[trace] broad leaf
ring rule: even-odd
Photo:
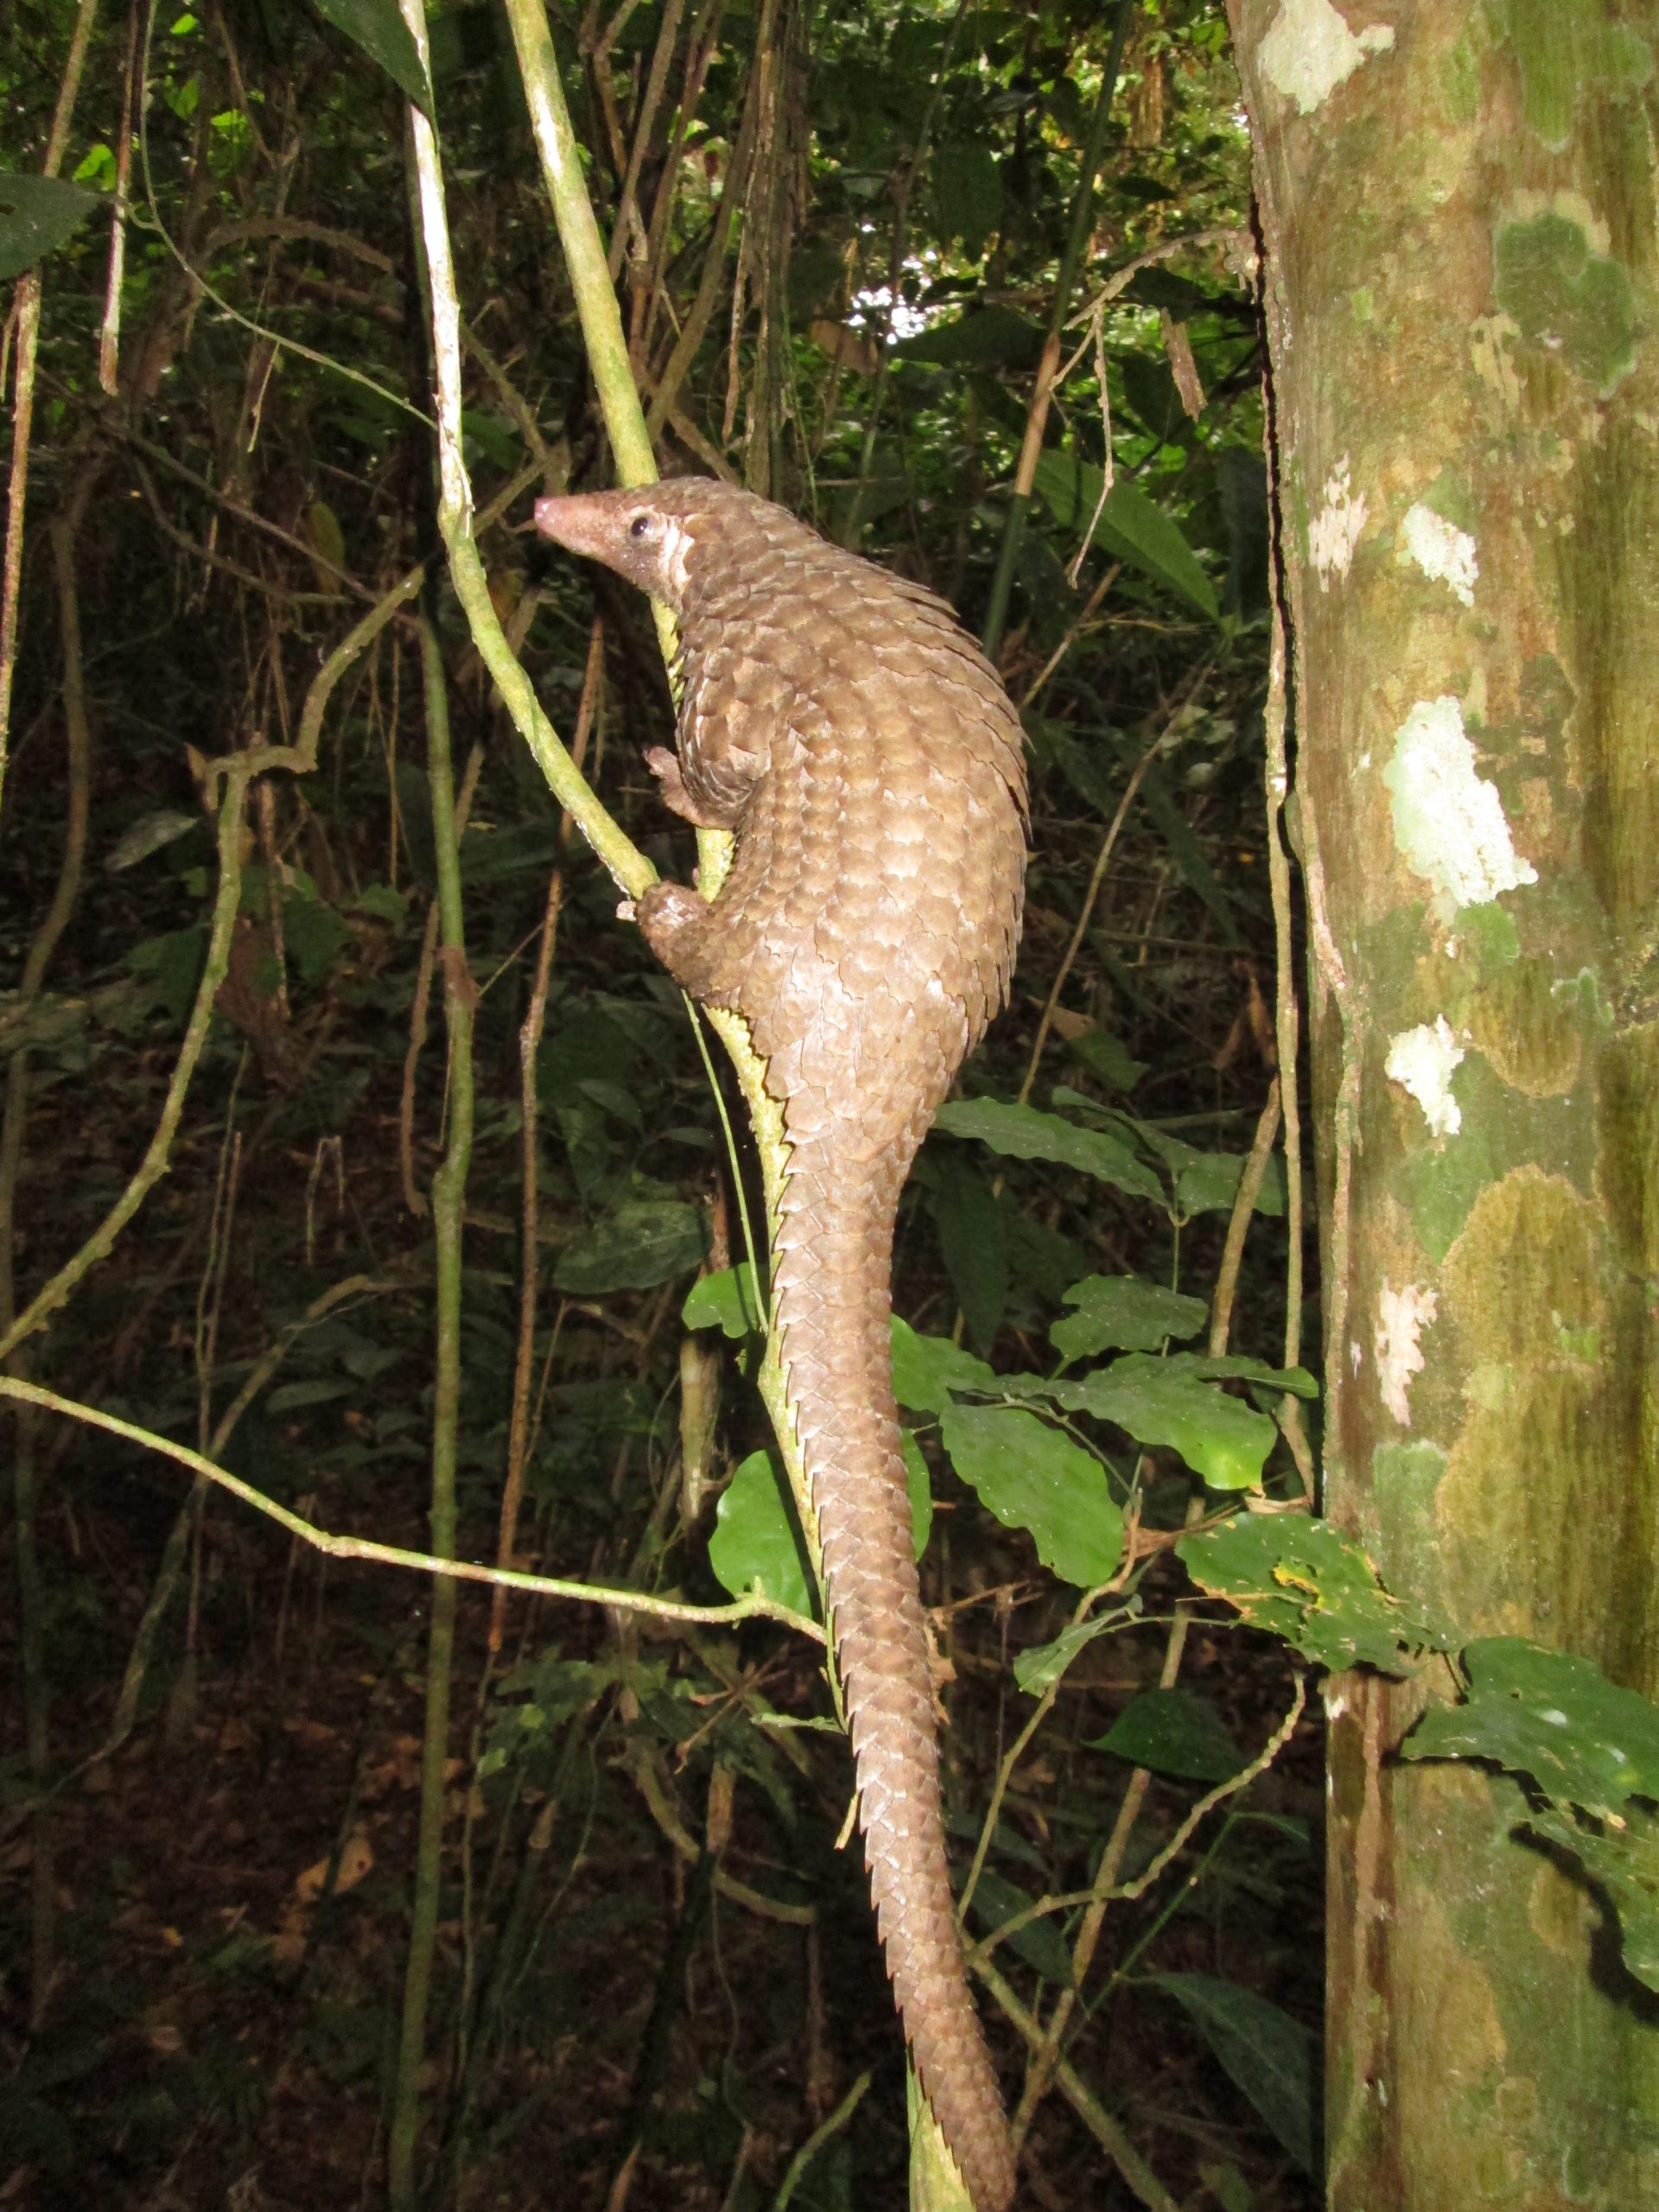
[[[354,42],[390,76],[411,103],[429,116],[431,111],[430,93],[420,53],[394,0],[315,0],[320,15]]]
[[[1166,1197],[1155,1174],[1117,1138],[1099,1131],[1082,1128],[1058,1116],[1026,1105],[982,1098],[949,1103],[939,1110],[936,1125],[950,1135],[981,1141],[1000,1154],[1018,1159],[1050,1160],[1077,1169],[1127,1192],[1163,1205]]]
[[[1641,1694],[1614,1685],[1588,1660],[1512,1637],[1472,1642],[1461,1655],[1471,1683],[1466,1699],[1454,1707],[1432,1707],[1402,1747],[1408,1758],[1477,1758],[1529,1775],[1545,1796],[1604,1821],[1617,1820],[1631,1796],[1659,1802],[1659,1712]]]
[[[733,1596],[741,1598],[759,1586],[767,1597],[808,1618],[815,1612],[809,1556],[780,1471],[769,1453],[761,1449],[741,1462],[719,1500],[709,1548],[709,1562],[723,1587]]]
[[[953,321],[935,326],[893,348],[898,359],[938,365],[988,367],[1035,361],[1044,341],[1040,326],[1011,308],[995,305],[969,310]]]
[[[1214,1490],[1255,1488],[1278,1432],[1271,1420],[1219,1389],[1182,1355],[1161,1358],[1133,1354],[1078,1377],[1052,1381],[1029,1375],[1000,1376],[996,1387],[1003,1395],[1047,1401],[1064,1411],[1084,1412],[1122,1427],[1140,1445],[1169,1446]]]
[[[896,1314],[890,1322],[893,1387],[897,1403],[913,1411],[942,1412],[951,1402],[952,1389],[995,1393],[1001,1386],[992,1369],[983,1361],[944,1338],[919,1336]]]
[[[1592,1878],[1604,1888],[1618,1915],[1623,1962],[1629,1972],[1647,1988],[1659,1992],[1659,1849],[1650,1830],[1638,1833],[1629,1827],[1596,1832],[1564,1814],[1545,1809],[1532,1813],[1527,1827],[1578,1859]]]
[[[933,199],[941,243],[960,238],[966,260],[978,260],[988,235],[996,228],[1001,214],[1002,194],[1000,173],[990,149],[981,138],[945,141],[939,145],[931,164]]]
[[[1122,1553],[1122,1517],[1099,1461],[1065,1435],[1020,1408],[950,1406],[942,1417],[943,1440],[957,1471],[1004,1525],[1030,1531],[1040,1560],[1064,1580],[1086,1589],[1105,1583],[1116,1573]]]
[[[1147,1691],[1130,1702],[1109,1731],[1092,1745],[1154,1772],[1214,1784],[1230,1779],[1247,1762],[1211,1704],[1190,1691],[1173,1688]]]
[[[1074,1285],[1065,1293],[1065,1302],[1077,1310],[1052,1324],[1049,1339],[1067,1361],[1086,1357],[1105,1349],[1157,1352],[1169,1338],[1188,1338],[1204,1326],[1209,1310],[1205,1302],[1129,1276],[1103,1277],[1096,1274]]]
[[[674,1200],[646,1200],[625,1203],[608,1217],[573,1237],[564,1247],[553,1270],[553,1287],[568,1294],[588,1297],[620,1290],[648,1288],[701,1265],[706,1254],[706,1217],[702,1207]]]
[[[67,241],[99,205],[101,195],[80,185],[32,175],[0,171],[0,283],[17,277]]]
[[[1158,584],[1184,597],[1212,621],[1220,618],[1213,586],[1176,524],[1134,483],[1120,475],[1107,499],[1091,541],[1112,556],[1131,564]],[[1052,449],[1041,454],[1035,468],[1034,486],[1063,530],[1085,529],[1101,496],[1104,472],[1085,459]]]
[[[1326,1522],[1298,1515],[1243,1515],[1210,1533],[1182,1538],[1176,1549],[1198,1587],[1233,1605],[1249,1624],[1279,1636],[1313,1662],[1338,1670],[1361,1663],[1396,1677],[1411,1674],[1424,1649],[1448,1648],[1446,1636],[1412,1617],[1381,1585],[1365,1553]]]
[[[972,1343],[988,1352],[1000,1329],[1007,1298],[1009,1266],[1003,1219],[987,1179],[976,1162],[959,1154],[950,1154],[942,1161],[931,1203],[944,1259]]]
[[[686,1329],[697,1329],[718,1325],[727,1337],[740,1340],[761,1332],[763,1324],[755,1297],[753,1270],[747,1261],[736,1266],[701,1277],[691,1287],[682,1307],[681,1319]]]
[[[1157,1974],[1147,1979],[1176,1999],[1199,2029],[1221,2066],[1255,2109],[1287,2152],[1307,2174],[1314,2171],[1315,2040],[1310,2032],[1270,2001],[1240,1986],[1206,1974]]]

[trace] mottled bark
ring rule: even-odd
[[[1309,912],[1309,992],[1327,1346],[1325,1509],[1365,1544],[1394,1590],[1472,1636],[1516,1632],[1591,1656],[1620,1683],[1659,1691],[1659,445],[1653,0],[1493,0],[1486,6],[1230,0],[1257,162],[1287,613],[1294,634],[1299,836]],[[1389,1764],[1423,1694],[1353,1679],[1332,1686],[1328,2201],[1341,2212],[1659,2205],[1659,2024],[1653,2003],[1625,1977],[1595,1895],[1510,1833],[1523,1806],[1513,1785],[1469,1770]]]

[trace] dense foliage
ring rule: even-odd
[[[1015,1000],[931,1140],[900,1221],[900,1383],[950,1720],[948,1784],[980,1939],[1039,1900],[980,1987],[1006,2081],[1033,2065],[1027,2169],[1058,2202],[1311,2203],[1319,1878],[1309,1840],[1319,1805],[1311,1731],[1270,1743],[1292,1702],[1283,1654],[1173,1604],[1173,1545],[1205,1486],[1303,1488],[1275,1424],[1285,1373],[1285,1194],[1270,1172],[1236,1289],[1227,1367],[1199,1356],[1224,1240],[1274,1065],[1261,706],[1268,645],[1267,520],[1247,149],[1219,11],[1202,0],[1015,8],[772,0],[571,11],[553,23],[588,181],[665,470],[717,468],[947,594],[991,640],[1031,741],[1033,848]],[[756,1577],[804,1610],[811,1600],[746,1375],[756,1352],[721,1116],[684,1011],[494,700],[434,526],[431,374],[405,158],[404,99],[362,45],[288,0],[136,19],[136,118],[118,384],[96,376],[119,149],[126,26],[95,28],[64,170],[103,197],[48,261],[11,745],[3,791],[4,1328],[99,1228],[164,1112],[221,880],[209,763],[234,749],[295,744],[327,657],[398,581],[427,575],[339,675],[312,772],[254,786],[238,914],[166,1174],[20,1357],[35,1381],[201,1452],[305,1522],[426,1550],[434,1403],[433,1224],[454,1072],[437,1027],[449,956],[438,953],[425,608],[441,645],[460,835],[475,1105],[461,1307],[455,1555],[495,1560],[510,1465],[524,1505],[505,1549],[543,1573],[718,1604]],[[738,1630],[463,1589],[455,1652],[433,1985],[423,2044],[400,2052],[424,1704],[428,1583],[384,1566],[338,1563],[109,1433],[16,1414],[17,1510],[7,1538],[23,1597],[5,1713],[1,2194],[64,2205],[92,2187],[124,2206],[371,2201],[400,2088],[423,2101],[420,2171],[433,2202],[769,2202],[819,2124],[794,2200],[823,2207],[897,2202],[905,2154],[899,2050],[855,1850],[836,1851],[850,1784],[819,1646],[766,1621]],[[646,607],[529,529],[533,490],[611,480],[569,276],[539,186],[512,46],[494,6],[435,16],[432,66],[467,324],[467,455],[481,511],[523,471],[512,503],[480,531],[493,599],[556,727],[615,815],[664,873],[690,874],[640,753],[671,731],[671,700]],[[21,4],[4,65],[11,162],[38,168],[73,11]],[[1064,326],[1027,502],[1012,493],[1047,336]],[[521,1325],[527,1134],[542,1286]],[[1282,1753],[1192,1827],[1192,1808],[1265,1747]]]

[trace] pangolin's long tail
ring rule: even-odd
[[[847,1128],[830,1122],[828,1131],[795,1138],[779,1229],[776,1271],[784,1362],[819,1522],[827,1599],[851,1731],[868,1872],[886,1956],[918,2075],[978,2212],[1002,2212],[1014,2192],[1014,2163],[999,2091],[967,1983],[954,1918],[942,1817],[934,1703],[891,1371],[889,1327],[892,1243],[898,1197],[915,1147],[912,1139],[874,1160],[849,1158]]]

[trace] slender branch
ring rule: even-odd
[[[635,207],[639,176],[676,45],[684,0],[666,0],[619,202],[607,260],[607,271],[613,284],[620,272],[631,225],[639,231],[641,246],[649,248]]]
[[[1135,2147],[1122,2125],[1112,2116],[1069,2063],[1062,2060],[1055,2065],[1052,2076],[1064,2095],[1102,2147],[1134,2196],[1150,2212],[1181,2212],[1176,2199],[1166,2191]],[[1044,2037],[1043,2028],[995,1967],[976,1959],[972,1968],[995,1999],[1002,2012],[1035,2053],[1042,2049]]]
[[[18,278],[12,309],[16,328],[12,454],[3,562],[0,570],[0,796],[3,793],[16,643],[27,486],[41,300],[41,275],[37,264]],[[98,0],[80,0],[41,169],[45,178],[56,177],[66,152],[86,58],[97,14]]]
[[[219,804],[218,846],[219,876],[206,962],[185,1037],[169,1079],[156,1128],[143,1159],[118,1199],[87,1239],[0,1337],[0,1361],[64,1305],[85,1275],[112,1249],[118,1236],[167,1168],[190,1081],[207,1040],[215,997],[226,973],[241,886],[241,840],[248,781],[255,771],[251,764],[226,768],[226,788]],[[245,765],[259,756],[244,756]]]
[[[1206,1816],[1268,1770],[1288,1742],[1306,1708],[1306,1676],[1297,1673],[1289,1712],[1255,1758],[1195,1802],[1166,1843],[1137,1878],[1115,1886],[1105,1894],[1111,1901],[1135,1901],[1153,1887],[1179,1854]],[[1092,1888],[1042,1898],[998,1924],[967,1952],[967,1965],[974,1971],[1001,1944],[1039,1920],[1096,1903],[1097,1892]]]
[[[792,2158],[772,2202],[772,2212],[785,2212],[796,2190],[818,2152],[847,2126],[871,2083],[872,2075],[868,2069],[861,2073],[831,2113],[808,2138]]]
[[[1033,1088],[1046,1040],[1052,1026],[1062,990],[1068,979],[1085,934],[1118,837],[1129,809],[1145,776],[1168,735],[1167,728],[1148,747],[1134,770],[1103,840],[1081,907],[1076,925],[1046,1001],[1018,1098],[1020,1104],[1027,1103]]]
[[[1212,1300],[1209,1354],[1213,1359],[1224,1356],[1229,1334],[1231,1306],[1249,1226],[1257,1202],[1279,1124],[1281,1110],[1281,1085],[1275,1076],[1259,1118],[1252,1147],[1241,1174]]]
[[[724,1605],[696,1605],[628,1588],[584,1583],[442,1557],[323,1529],[190,1448],[90,1406],[15,1377],[0,1375],[0,1396],[29,1402],[77,1420],[168,1458],[256,1510],[299,1541],[331,1558],[361,1560],[432,1575],[646,1615],[669,1622],[730,1627],[753,1618],[778,1620],[821,1645],[826,1639],[822,1626],[763,1594],[753,1594]]]
[[[1266,822],[1269,881],[1275,937],[1275,1028],[1285,1129],[1287,1242],[1284,1364],[1288,1368],[1300,1363],[1304,1255],[1304,1232],[1299,1080],[1300,1013],[1293,967],[1290,867],[1285,846],[1285,810],[1288,795],[1287,657],[1283,609],[1275,594],[1273,608],[1268,690],[1264,715]],[[1287,1393],[1281,1402],[1279,1419],[1310,1505],[1317,1496],[1317,1478],[1300,1402]]]

